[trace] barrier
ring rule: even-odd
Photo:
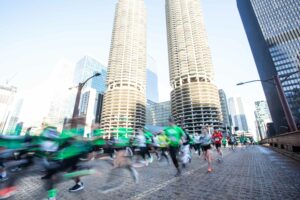
[[[279,135],[268,138],[261,140],[260,144],[268,144],[273,147],[286,150],[288,151],[300,153],[300,131],[296,131],[298,132],[292,132]]]

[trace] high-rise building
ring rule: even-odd
[[[71,90],[68,89],[73,83],[74,66],[69,62],[65,60],[63,60],[58,63],[49,79],[50,84],[48,89],[49,93],[50,103],[48,112],[44,118],[43,123],[58,127],[59,132],[63,129],[64,121],[66,117],[71,117],[73,105],[74,105],[75,98],[70,96]]]
[[[168,124],[168,120],[171,115],[171,105],[170,101],[167,101],[158,103],[147,100],[146,120],[146,122],[147,125],[161,126],[167,126]]]
[[[106,88],[105,84],[107,73],[107,68],[102,64],[98,61],[90,56],[85,56],[77,62],[75,69],[74,84],[79,84],[77,83],[83,82],[90,77],[97,73],[101,73],[101,75],[93,78],[86,83],[83,89],[86,88],[91,88],[96,89],[97,93],[98,92],[104,93]]]
[[[147,69],[147,84],[146,91],[147,91],[146,95],[147,99],[154,102],[158,102],[159,101],[158,88],[158,79],[157,74],[150,69]]]
[[[9,117],[12,110],[13,101],[14,101],[17,92],[17,88],[13,86],[8,86],[0,85],[0,133],[3,133],[6,126],[9,120]]]
[[[146,75],[147,79],[146,84],[146,99],[154,102],[159,102],[158,83],[158,78],[157,73],[156,62],[154,58],[149,55],[147,57],[147,66]]]
[[[201,127],[206,125],[216,127],[221,126],[220,103],[217,86],[214,83],[214,76],[210,52],[208,41],[205,30],[204,23],[199,0],[166,0],[166,13],[167,23],[168,43],[170,78],[170,82],[172,89],[171,95],[172,115],[177,123],[183,125],[186,131],[192,133],[200,131]]]
[[[78,85],[78,84],[83,82],[96,73],[100,73],[101,75],[93,78],[86,83],[82,90],[79,106],[79,112],[78,117],[85,121],[85,126],[80,128],[82,128],[85,136],[91,135],[91,129],[94,124],[100,124],[102,107],[103,95],[106,89],[106,86],[107,68],[102,64],[94,58],[85,55],[82,59],[77,62],[75,69],[74,80],[74,84]]]
[[[300,1],[290,0],[237,0],[238,7],[255,61],[261,80],[271,79],[273,75],[278,75],[281,81],[285,95],[297,124],[299,125],[300,115],[300,76],[298,72],[300,65],[300,24],[299,20],[300,16]],[[275,87],[267,82],[262,83],[276,132],[279,133],[286,131],[287,122]],[[291,73],[295,73],[287,79],[285,77]]]
[[[256,120],[257,130],[259,134],[259,138],[262,139],[266,138],[267,136],[267,123],[273,122],[272,121],[268,106],[266,101],[256,101],[255,104],[255,114]]]
[[[98,94],[93,95],[94,97],[95,102],[99,102],[98,101],[99,94],[104,94],[106,88],[105,84],[107,75],[107,69],[105,66],[95,59],[89,56],[85,56],[80,60],[76,64],[74,80],[74,84],[78,85],[79,83],[83,82],[89,78],[90,77],[97,73],[100,73],[101,75],[93,78],[86,83],[82,90],[81,101],[80,100],[79,111],[79,116],[81,117],[87,115],[87,113],[88,107],[92,107],[87,103],[91,102],[90,95],[92,90],[93,91],[94,91]],[[94,108],[94,115],[96,115],[96,110],[102,108],[97,108],[98,103],[93,103]]]
[[[241,131],[248,131],[248,127],[246,117],[244,110],[244,108],[241,97],[232,97],[228,99],[228,105],[230,114],[232,119],[233,125],[235,127],[239,127],[237,128]]]
[[[104,97],[103,111],[102,113],[101,126],[109,133],[113,127],[123,127],[136,129],[145,125],[146,95],[146,61],[147,57],[146,50],[146,10],[144,0],[119,0],[117,4],[116,9],[109,60],[108,66],[107,87]]]
[[[226,127],[230,128],[231,126],[230,117],[229,113],[227,100],[226,95],[224,91],[225,90],[219,89],[219,94],[221,106],[222,117],[223,121],[222,120],[223,124],[222,124],[226,129]]]
[[[14,134],[16,126],[19,120],[19,117],[20,113],[23,103],[23,99],[16,99],[12,105],[11,111],[8,117],[8,119],[5,127],[4,128],[4,133],[7,134]]]

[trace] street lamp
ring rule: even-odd
[[[298,71],[291,73],[286,75],[283,81],[281,82],[278,76],[279,75],[274,75],[273,78],[268,79],[264,80],[255,80],[244,82],[238,83],[237,86],[253,82],[258,82],[256,81],[263,82],[268,82],[272,81],[273,83],[276,87],[279,98],[286,118],[291,132],[299,130],[298,129],[296,124],[293,118],[292,112],[289,106],[282,87],[282,83],[284,82],[292,75],[293,75],[300,72]]]
[[[83,82],[78,84],[77,88],[77,92],[76,99],[73,111],[72,120],[71,125],[72,123],[72,127],[74,126],[74,122],[73,122],[75,118],[77,118],[79,114],[79,106],[81,94],[82,89],[87,82],[91,79],[93,78],[101,75],[101,73],[95,73],[94,75],[90,77],[86,80]],[[70,87],[69,89],[71,89]]]

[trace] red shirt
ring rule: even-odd
[[[212,136],[212,140],[213,139],[215,144],[221,144],[222,138],[223,137],[221,132],[219,131],[215,131]]]

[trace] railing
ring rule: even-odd
[[[273,147],[277,148],[282,149],[293,152],[300,152],[300,131],[296,131],[298,132],[292,132],[284,134],[279,135],[261,140],[261,144],[268,144]]]

